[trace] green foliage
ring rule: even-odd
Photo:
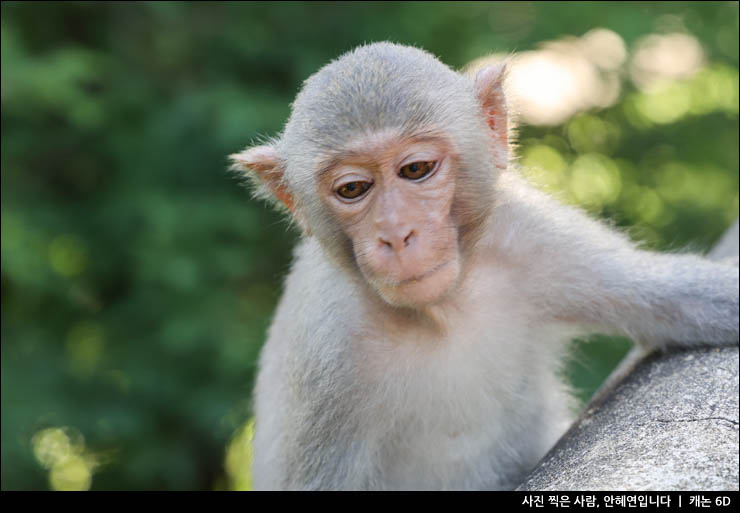
[[[363,42],[387,39],[422,46],[457,68],[487,53],[532,50],[540,42],[604,27],[619,34],[630,49],[644,35],[679,30],[698,38],[708,58],[704,70],[657,94],[636,89],[624,74],[620,100],[611,107],[580,114],[555,127],[524,126],[519,130],[520,152],[546,185],[623,227],[634,226],[634,234],[655,248],[708,247],[737,214],[738,190],[737,112],[738,10],[736,3],[351,3],[4,3],[2,22],[2,489],[210,489],[240,485],[229,481],[225,468],[242,468],[224,453],[233,434],[240,434],[231,447],[243,447],[257,356],[287,268],[295,235],[275,213],[254,202],[226,171],[226,156],[260,136],[279,132],[302,80],[332,58]],[[575,380],[586,398],[608,371],[598,361],[617,361],[621,345],[617,340],[601,356],[597,345],[588,346],[595,378],[576,371]]]

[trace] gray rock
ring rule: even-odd
[[[702,348],[643,356],[638,349],[633,350],[597,393],[576,422],[517,490],[738,490],[740,481],[739,386],[739,353],[736,347]],[[710,254],[713,259],[738,255],[738,223],[734,224]]]

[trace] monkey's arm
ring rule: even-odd
[[[738,267],[729,263],[718,263],[696,255],[655,253],[638,249],[625,236],[590,218],[580,210],[562,205],[533,188],[512,173],[502,176],[500,210],[511,218],[510,230],[503,239],[514,261],[522,262],[524,279],[532,298],[551,320],[580,324],[591,330],[625,334],[650,347],[704,343],[716,345],[738,343],[738,298],[739,278]]]

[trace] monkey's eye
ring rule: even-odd
[[[418,180],[430,174],[434,170],[437,163],[436,161],[418,161],[420,162],[415,162],[402,166],[399,171],[399,176],[411,180]]]
[[[345,184],[341,186],[335,191],[338,196],[345,199],[355,199],[365,194],[366,191],[371,187],[372,183],[363,181],[353,181]]]

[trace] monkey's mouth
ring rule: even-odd
[[[441,300],[452,288],[458,279],[460,271],[459,260],[454,257],[433,267],[429,270],[400,280],[391,282],[386,281],[386,285],[376,286],[376,290],[390,305],[415,308],[435,303]]]
[[[444,262],[434,267],[430,270],[399,281],[394,284],[397,286],[401,286],[413,284],[423,280],[435,274],[441,270],[445,267],[453,263],[452,259]]]

